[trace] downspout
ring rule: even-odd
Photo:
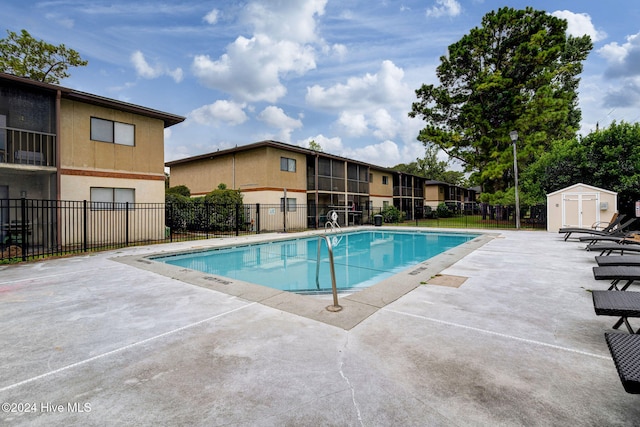
[[[60,147],[61,143],[61,126],[60,122],[61,112],[61,91],[57,90],[55,107],[56,137],[56,145],[55,149],[56,163],[56,204],[59,204],[61,199],[61,157],[60,155],[61,151]],[[61,209],[56,209],[56,238],[58,250],[62,249],[62,242],[61,238],[62,234],[61,217]]]
[[[61,194],[60,186],[61,180],[61,174],[60,143],[60,136],[61,127],[60,123],[61,105],[61,91],[57,90],[55,109],[56,135],[56,145],[55,149],[56,163],[56,200],[60,200]]]

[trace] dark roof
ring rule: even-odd
[[[7,81],[17,85],[25,86],[45,92],[57,93],[59,90],[62,98],[85,103],[132,113],[161,120],[164,122],[164,128],[169,127],[184,121],[184,117],[160,111],[99,96],[56,85],[41,82],[26,78],[4,73],[0,73],[0,81]]]
[[[376,169],[388,171],[389,173],[398,172],[390,168],[387,168],[339,156],[294,145],[271,140],[267,140],[244,145],[238,146],[209,153],[176,160],[164,163],[169,167],[200,160],[208,160],[219,156],[246,151],[252,150],[256,148],[267,147],[272,147],[300,153],[308,155],[318,155],[325,157],[346,161],[376,168]]]

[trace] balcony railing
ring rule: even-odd
[[[4,127],[0,127],[0,164],[15,164],[39,166],[56,166],[56,135],[54,134],[27,131],[14,128]]]

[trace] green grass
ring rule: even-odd
[[[421,219],[417,221],[404,221],[395,225],[426,227],[459,228],[490,229],[515,229],[515,223],[511,220],[498,220],[482,219],[482,216],[476,215],[470,215],[466,216],[456,216],[448,218],[428,219]],[[534,227],[524,218],[521,222],[521,229],[532,229],[545,230],[545,225]]]

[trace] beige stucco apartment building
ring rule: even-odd
[[[18,198],[23,197],[54,200],[84,200],[107,201],[108,195],[106,189],[121,189],[130,191],[112,192],[112,200],[162,203],[164,199],[164,128],[183,122],[183,117],[58,86],[0,73],[0,198]]]
[[[0,200],[18,199],[101,202],[164,203],[164,129],[184,121],[183,117],[58,86],[0,73]],[[57,218],[36,217],[29,226],[34,236],[49,235],[48,229],[57,229],[56,233],[65,236],[60,224],[71,224],[62,217],[68,213],[60,212]],[[0,223],[6,232],[9,204],[4,202],[0,207]],[[101,213],[94,203],[88,221],[99,220]],[[13,213],[12,218],[19,218],[19,213]],[[73,240],[74,236],[68,235],[64,239]]]
[[[186,185],[191,191],[192,196],[206,195],[223,182],[227,187],[242,191],[244,204],[279,204],[282,208],[286,200],[288,210],[293,211],[300,205],[308,209],[306,226],[315,227],[325,222],[327,211],[336,210],[341,213],[341,223],[356,223],[369,222],[371,214],[388,205],[397,206],[410,219],[421,216],[424,203],[424,178],[419,177],[358,161],[276,141],[263,141],[255,143],[165,163],[170,169],[171,186]]]

